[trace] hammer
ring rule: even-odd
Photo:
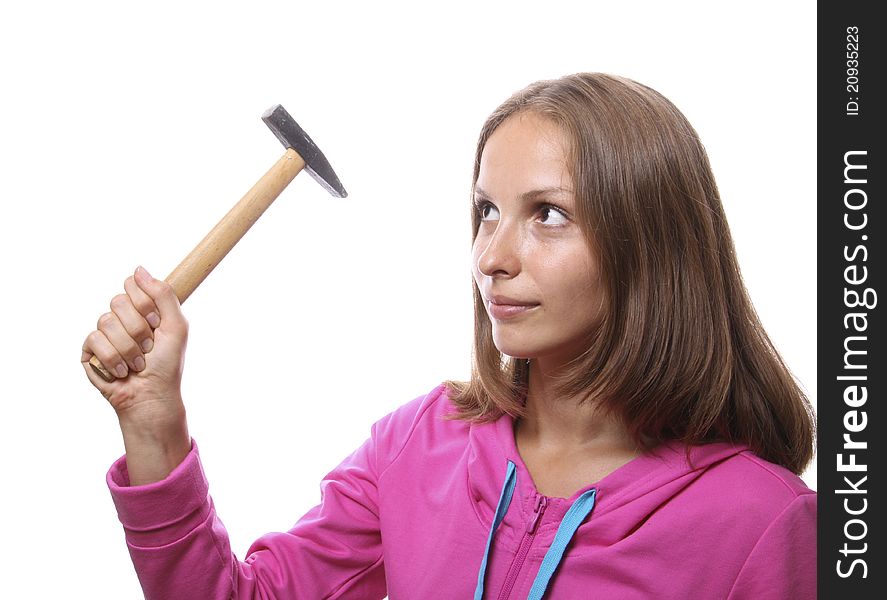
[[[261,118],[281,142],[286,149],[284,154],[216,225],[173,271],[166,279],[182,304],[228,253],[302,169],[306,169],[317,182],[335,197],[343,198],[348,195],[334,171],[318,147],[282,106],[278,104],[265,112]],[[89,362],[92,368],[107,382],[117,379],[94,355]]]

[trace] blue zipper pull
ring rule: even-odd
[[[548,502],[547,497],[540,495],[537,499],[535,504],[533,517],[527,528],[526,532],[530,534],[534,532],[542,514],[543,514]]]

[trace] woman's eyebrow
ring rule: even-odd
[[[524,201],[529,201],[549,193],[571,193],[571,190],[560,187],[546,187],[525,192],[520,195],[520,199]],[[492,200],[491,196],[484,190],[477,185],[475,188],[475,195],[487,200]]]

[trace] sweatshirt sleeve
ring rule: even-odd
[[[797,496],[777,517],[764,532],[747,558],[736,580],[729,596],[729,600],[781,600],[787,598],[801,598],[815,600],[817,593],[816,524],[817,497],[814,492]]]
[[[164,599],[333,598],[382,599],[386,591],[378,513],[378,498],[374,443],[372,436],[321,481],[321,503],[310,510],[289,531],[265,535],[252,544],[244,561],[240,561],[232,554],[226,530],[216,514],[195,442],[185,460],[164,480],[147,485],[130,487],[125,456],[117,460],[108,472],[107,480],[125,535],[130,554],[147,600]]]

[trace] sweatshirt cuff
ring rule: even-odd
[[[127,541],[131,544],[144,547],[156,547],[172,543],[180,539],[205,521],[211,509],[207,481],[200,461],[197,443],[192,439],[192,447],[185,459],[163,480],[145,485],[130,486],[125,454],[115,461],[107,473],[106,480],[121,523],[125,530]]]

